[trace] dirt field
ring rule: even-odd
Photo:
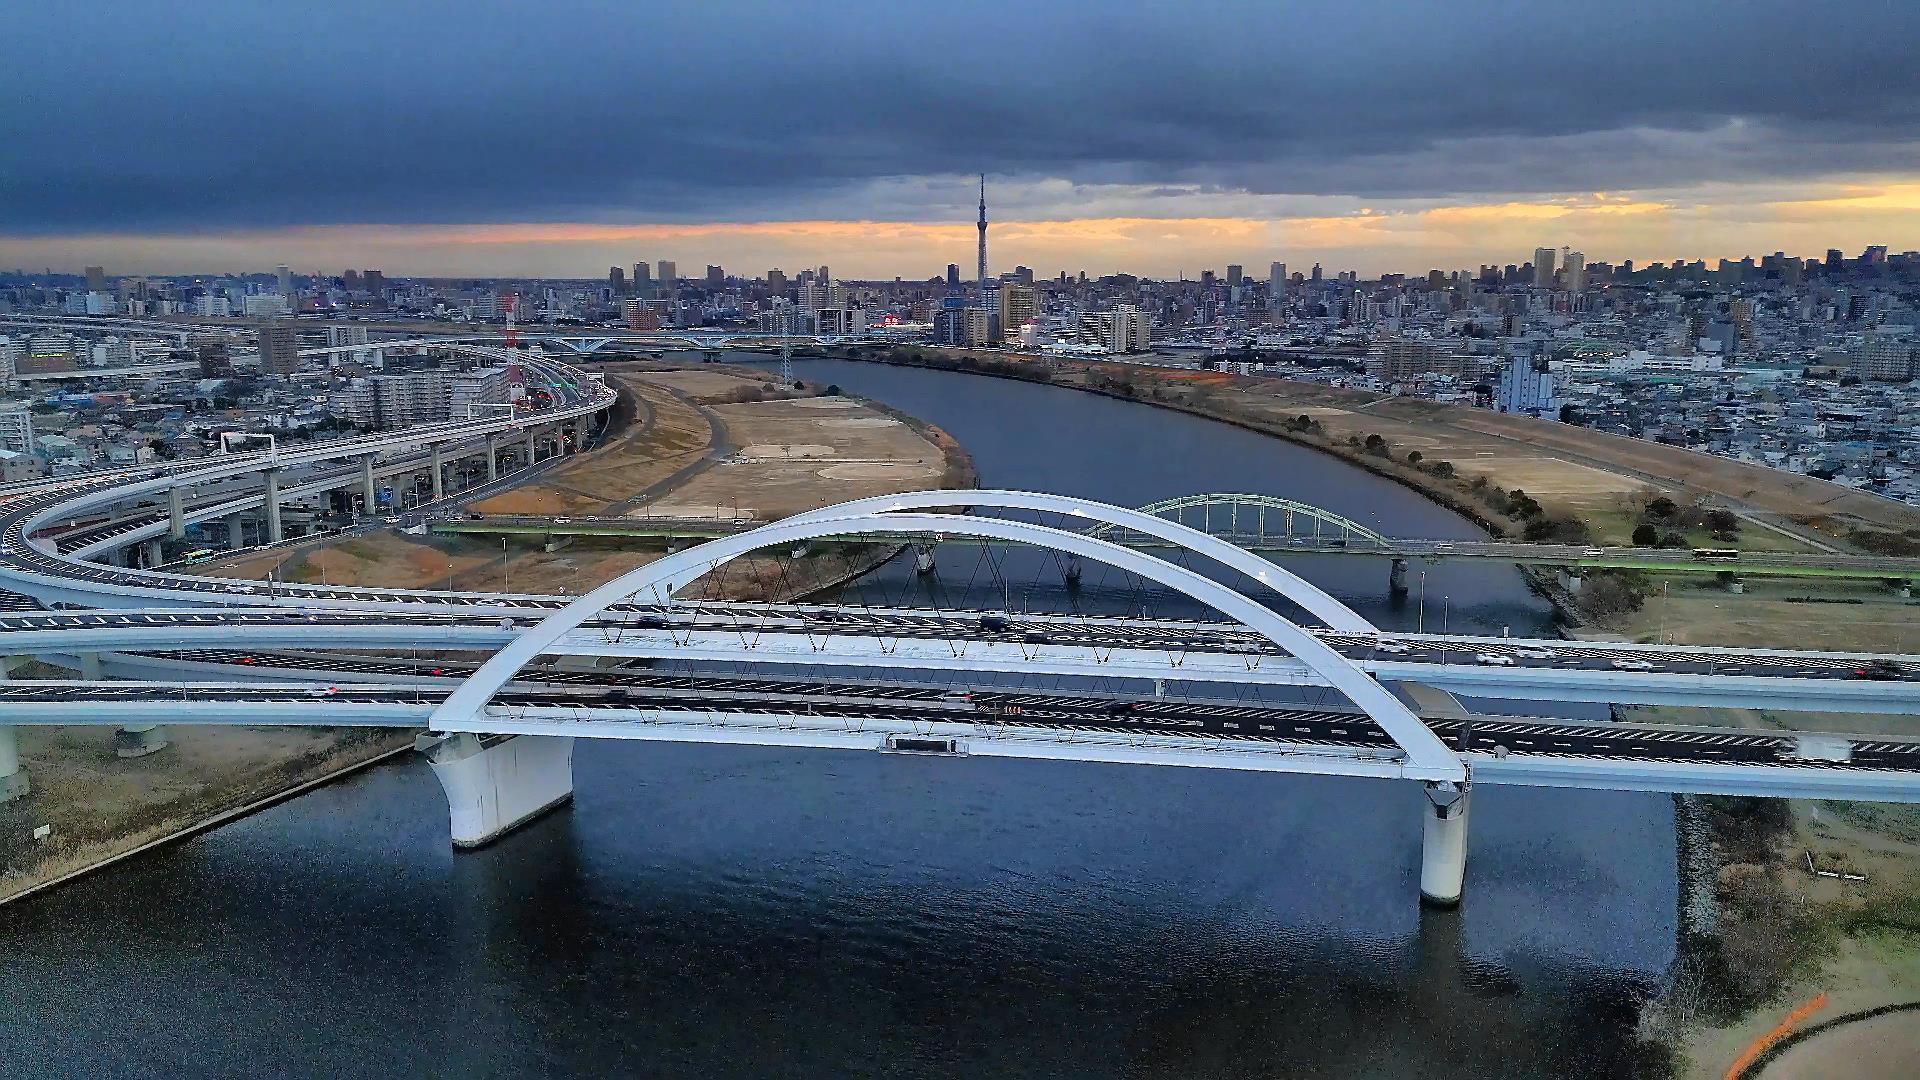
[[[0,805],[0,900],[293,786],[410,743],[413,734],[369,729],[181,727],[168,728],[169,746],[146,758],[122,759],[115,756],[113,727],[26,727],[19,729],[19,749],[33,788],[27,799]],[[31,832],[44,824],[53,830],[47,841],[32,841]]]
[[[1920,653],[1920,601],[1905,599],[1880,584],[1746,579],[1744,594],[1731,594],[1706,575],[1672,575],[1655,579],[1640,610],[1607,627],[1577,631],[1581,637],[1681,644],[1792,648],[1809,646],[1840,651]]]
[[[606,513],[609,507],[700,462],[712,448],[718,433],[697,407],[673,394],[656,379],[616,369],[609,376],[625,392],[634,395],[638,406],[636,420],[613,441],[550,470],[539,483],[515,489],[473,504],[475,512],[494,514],[588,515]]]
[[[768,520],[841,500],[907,490],[972,483],[964,452],[944,431],[924,430],[857,399],[829,396],[737,402],[768,387],[763,374],[728,368],[664,369],[649,365],[622,365],[611,376],[646,404],[618,439],[551,470],[533,484],[474,504],[479,512],[660,515]],[[203,567],[203,574],[258,581],[271,571],[280,581],[381,587],[578,594],[663,555],[667,549],[656,541],[582,540],[550,553],[529,539],[492,540],[445,536],[406,536],[389,531],[266,553]],[[791,561],[759,583],[734,582],[757,597],[822,587],[846,572],[846,558],[838,553]]]

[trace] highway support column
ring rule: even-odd
[[[161,541],[157,539],[151,539],[144,542],[142,546],[142,561],[144,566],[148,568],[156,567],[164,563],[164,550]]]
[[[185,538],[184,501],[182,488],[178,486],[168,488],[169,537],[177,541]]]
[[[30,789],[27,774],[20,768],[17,746],[17,728],[11,725],[0,725],[0,803],[10,802],[28,794]]]
[[[1462,895],[1465,867],[1470,785],[1439,781],[1426,784],[1428,806],[1424,819],[1420,889],[1422,903],[1438,907],[1452,907],[1458,904]]]
[[[237,513],[226,519],[227,531],[227,545],[230,550],[237,550],[244,547],[244,536],[243,531],[244,515]]]
[[[268,535],[267,542],[271,544],[281,542],[284,538],[280,488],[279,467],[270,467],[262,471],[265,482],[265,506]]]
[[[485,454],[487,483],[493,483],[499,479],[497,442],[494,436],[490,435],[485,438]]]
[[[444,443],[434,443],[430,447],[431,481],[432,500],[437,503],[445,497],[444,488],[444,464],[443,455]]]
[[[526,465],[530,467],[537,460],[537,431],[529,425],[526,438]]]
[[[1394,557],[1391,563],[1389,585],[1391,594],[1395,596],[1405,596],[1408,591],[1407,579],[1409,566],[1406,558]]]
[[[361,473],[360,477],[362,501],[362,515],[372,516],[377,510],[377,489],[374,468],[375,454],[361,455],[360,462]]]
[[[447,796],[453,845],[457,850],[481,847],[573,798],[572,763],[574,738],[566,736],[496,736],[466,733],[426,734],[417,737],[415,747],[426,755]]]

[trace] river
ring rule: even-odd
[[[1660,983],[1673,955],[1676,892],[1672,803],[1663,795],[1486,788],[1475,793],[1465,901],[1454,913],[1416,905],[1422,795],[1413,784],[1057,763],[923,759],[826,752],[581,742],[574,805],[477,854],[450,852],[444,799],[425,764],[407,757],[0,912],[0,1074],[24,1076],[441,1076],[902,1077],[1614,1077],[1634,1072],[1633,1001]],[[944,427],[972,451],[984,485],[1051,490],[1131,505],[1208,490],[1285,494],[1401,535],[1472,537],[1474,526],[1407,490],[1302,447],[1152,407],[1012,381],[833,361],[803,361],[799,374],[873,397]],[[1425,580],[1425,600],[1388,601],[1383,565],[1331,556],[1288,563],[1384,626],[1524,633],[1545,628],[1551,614],[1509,567],[1442,567]],[[909,573],[891,568],[862,590],[915,589]],[[942,556],[941,578],[961,578],[972,556]]]

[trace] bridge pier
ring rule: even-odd
[[[915,569],[917,574],[924,575],[933,573],[936,565],[933,547],[929,545],[915,545]]]
[[[6,803],[20,798],[29,793],[30,788],[27,775],[20,767],[17,748],[17,727],[0,725],[0,803]]]
[[[117,757],[127,759],[147,756],[165,748],[169,743],[164,726],[153,724],[131,724],[120,727],[115,734],[115,751]]]
[[[453,847],[461,849],[478,848],[571,799],[574,791],[571,771],[574,738],[565,736],[485,736],[468,733],[420,735],[415,748],[424,753],[447,795]]]
[[[496,439],[490,434],[485,441],[486,477],[488,483],[492,483],[498,480],[499,474],[498,452]]]
[[[376,454],[367,454],[360,457],[360,482],[362,498],[362,515],[372,516],[377,510],[377,490],[374,466]]]
[[[244,516],[237,513],[226,519],[227,533],[227,545],[230,550],[237,550],[245,546],[243,532]]]
[[[537,432],[533,427],[529,426],[527,433],[525,445],[526,464],[530,467],[537,461]]]
[[[184,517],[184,506],[183,489],[177,485],[168,489],[169,538],[177,541],[186,538],[186,525]]]
[[[430,459],[431,475],[430,480],[432,500],[437,503],[444,499],[444,473],[443,448],[444,444],[435,442],[430,447]]]
[[[1584,583],[1584,576],[1578,569],[1560,568],[1556,572],[1556,578],[1561,589],[1572,596],[1578,594]]]
[[[1465,867],[1470,786],[1443,781],[1425,785],[1429,807],[1424,819],[1420,889],[1422,904],[1440,907],[1456,907],[1462,894]]]
[[[1744,581],[1736,574],[1728,574],[1726,577],[1725,585],[1728,592],[1735,594],[1744,594]]]
[[[1391,562],[1389,584],[1390,594],[1397,596],[1404,596],[1409,592],[1407,582],[1409,566],[1406,558],[1396,557]]]
[[[279,472],[279,467],[271,467],[263,470],[265,482],[265,505],[268,536],[267,543],[279,543],[284,539]]]
[[[142,546],[142,560],[145,567],[152,568],[161,565],[164,561],[164,553],[161,541],[157,539],[151,539],[144,542]]]

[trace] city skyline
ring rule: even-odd
[[[916,12],[875,7],[823,22],[772,4],[635,11],[587,3],[534,15],[511,5],[463,5],[459,19],[365,3],[272,13],[214,1],[206,16],[222,33],[197,35],[165,10],[22,12],[1,50],[24,91],[1,106],[0,266],[72,268],[103,263],[135,273],[385,265],[398,275],[572,277],[649,254],[757,268],[831,263],[853,278],[921,277],[970,260],[978,172],[993,189],[995,264],[1156,275],[1269,258],[1376,273],[1469,267],[1551,242],[1615,263],[1920,245],[1913,224],[1920,212],[1920,90],[1885,44],[1920,32],[1912,5],[1863,2],[1844,20],[1782,2],[1746,5],[1739,20],[1681,7],[1626,16],[1596,4],[1424,11],[1357,6],[1335,21],[1231,4],[1206,21],[1156,7],[984,10],[968,24],[1020,32],[946,35],[932,48]]]

